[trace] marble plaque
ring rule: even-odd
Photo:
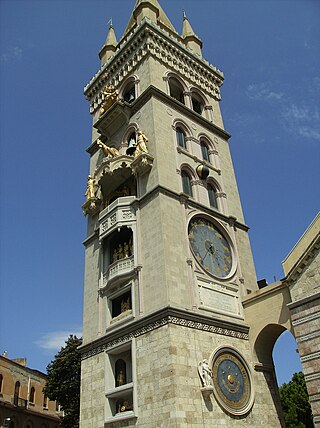
[[[204,308],[209,310],[211,309],[215,311],[231,313],[236,315],[240,315],[239,305],[238,300],[237,293],[221,286],[217,284],[212,284],[208,285],[203,285],[199,288],[200,306]]]

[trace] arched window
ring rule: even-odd
[[[187,172],[183,170],[181,173],[182,181],[182,188],[184,193],[192,197],[193,196],[192,191],[191,180],[190,176]]]
[[[207,144],[205,142],[201,141],[200,143],[202,156],[203,160],[204,160],[208,162],[210,162],[209,154],[209,150]]]
[[[20,382],[18,380],[15,384],[14,391],[14,405],[17,406],[19,401],[20,386]]]
[[[179,127],[177,128],[176,129],[176,133],[178,147],[179,146],[183,148],[186,149],[186,136],[184,131]]]
[[[182,85],[179,81],[179,80],[173,77],[172,76],[169,80],[169,84],[170,96],[180,102],[184,104],[185,104],[184,95],[184,90]]]
[[[219,209],[218,208],[216,196],[216,191],[214,187],[210,184],[208,184],[207,187],[209,202],[211,208]]]
[[[127,145],[128,147],[126,151],[126,154],[130,156],[134,156],[133,155],[136,149],[136,133],[134,132],[132,132],[129,136],[127,140]]]
[[[0,374],[0,394],[2,392],[3,380],[3,376],[4,375]]]
[[[19,397],[20,389],[20,383],[18,380],[15,384],[14,392],[14,396]]]
[[[130,82],[125,88],[123,92],[123,97],[124,101],[130,104],[131,103],[136,99],[136,95],[135,84],[134,82]]]
[[[201,98],[196,94],[192,94],[191,101],[192,99],[192,109],[197,113],[201,115],[202,115],[203,110],[204,108],[204,104]]]
[[[30,391],[29,398],[30,403],[34,403],[35,401],[35,388],[32,386]]]

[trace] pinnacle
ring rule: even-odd
[[[148,17],[150,20],[150,15],[148,12],[148,10],[153,12],[156,16],[154,23],[161,24],[172,32],[177,33],[177,32],[168,18],[157,0],[136,0],[136,2],[131,16],[123,36],[125,36],[136,24],[140,22],[137,18],[138,12],[141,17]]]
[[[117,42],[115,33],[112,21],[112,17],[109,22],[110,22],[109,29],[107,37],[105,44],[107,46],[111,46],[115,47],[117,46]]]

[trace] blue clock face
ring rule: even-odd
[[[235,414],[243,414],[248,411],[252,404],[251,396],[252,398],[251,383],[249,374],[244,364],[238,356],[228,351],[220,353],[218,357],[214,360],[212,369],[213,377],[214,390],[216,397],[221,405],[228,411]]]
[[[219,278],[225,278],[230,274],[232,267],[232,254],[230,246],[228,242],[222,233],[213,223],[206,219],[197,217],[190,221],[188,233],[189,240],[193,254],[200,265],[210,274]]]

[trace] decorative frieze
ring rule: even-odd
[[[242,331],[217,325],[207,323],[181,317],[179,316],[167,315],[146,323],[141,326],[141,324],[127,333],[122,334],[121,336],[111,339],[105,338],[104,343],[95,346],[92,343],[92,348],[82,351],[82,359],[85,359],[102,352],[108,351],[110,349],[128,342],[134,338],[141,336],[160,327],[171,324],[217,334],[231,337],[244,340],[248,340],[249,336],[247,331]]]

